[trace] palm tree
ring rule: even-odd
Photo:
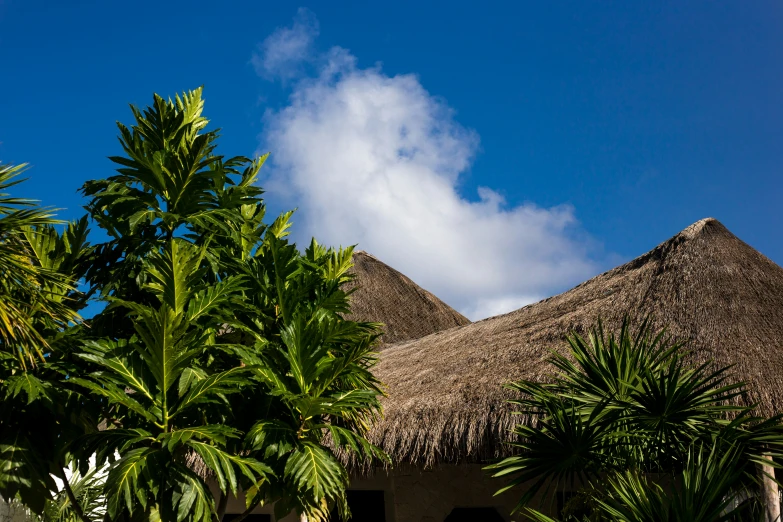
[[[23,367],[33,366],[42,360],[47,347],[47,342],[33,323],[34,318],[47,320],[62,327],[77,319],[78,315],[62,298],[70,291],[73,281],[53,267],[34,249],[40,241],[38,237],[40,227],[49,227],[58,223],[51,210],[39,208],[34,201],[12,197],[6,190],[22,181],[18,176],[25,170],[25,165],[14,166],[0,164],[0,350],[17,358]],[[41,232],[47,234],[49,228]]]
[[[655,332],[646,320],[634,333],[627,318],[617,336],[605,333],[599,321],[587,340],[575,334],[568,336],[569,356],[554,354],[550,360],[557,372],[547,384],[521,380],[508,386],[521,396],[512,402],[536,422],[517,426],[510,444],[518,453],[487,468],[496,476],[512,479],[500,492],[525,484],[527,489],[516,507],[543,521],[545,517],[527,506],[540,491],[553,505],[556,491],[579,491],[578,500],[586,506],[591,520],[736,520],[742,508],[758,510],[759,499],[754,493],[742,507],[730,501],[758,488],[757,465],[769,465],[769,456],[779,456],[783,443],[781,417],[763,420],[752,415],[752,407],[738,407],[735,400],[746,391],[743,384],[728,382],[728,368],[712,369],[710,363],[692,367],[683,346],[661,331]],[[664,485],[677,482],[677,494],[672,495]]]

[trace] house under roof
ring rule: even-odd
[[[504,454],[503,442],[516,419],[511,415],[503,383],[518,379],[544,379],[552,369],[547,361],[551,349],[565,351],[564,334],[573,331],[582,333],[601,316],[608,331],[617,328],[625,313],[637,318],[652,314],[655,324],[668,326],[670,334],[687,341],[693,358],[699,362],[713,360],[719,365],[734,365],[733,373],[749,384],[752,402],[758,402],[760,413],[769,414],[783,410],[783,269],[732,234],[717,220],[704,218],[641,257],[598,276],[566,292],[501,316],[443,331],[384,349],[375,373],[386,384],[388,396],[384,400],[384,417],[373,433],[374,441],[386,450],[396,462],[428,467],[438,463],[471,462]]]
[[[429,334],[454,327],[469,324],[469,320],[428,291],[422,288],[406,276],[364,251],[356,251],[353,255],[354,266],[352,270],[356,278],[348,288],[357,288],[351,296],[351,319],[384,323],[384,334],[381,340],[386,345],[424,337]]]
[[[354,469],[348,501],[357,520],[385,520],[389,522],[430,522],[520,520],[508,515],[519,499],[520,489],[494,495],[504,481],[492,480],[482,468],[488,458],[504,455],[510,427],[521,420],[511,414],[502,383],[521,378],[544,380],[553,370],[547,360],[552,349],[565,351],[564,335],[572,330],[583,333],[601,316],[607,330],[616,330],[626,312],[640,318],[652,313],[658,326],[667,325],[671,334],[690,342],[693,357],[699,361],[713,360],[720,365],[734,364],[734,372],[748,382],[763,414],[783,411],[783,269],[731,234],[718,222],[709,218],[694,224],[645,255],[590,280],[569,291],[505,315],[471,323],[398,272],[365,253],[355,254],[359,290],[354,296],[356,318],[387,322],[390,340],[409,339],[383,348],[375,374],[385,383],[388,396],[382,399],[386,411],[370,437],[393,457],[394,467],[367,474]],[[245,510],[242,498],[229,500],[230,514]],[[537,495],[533,506],[550,513],[554,507]],[[255,513],[272,521],[272,505],[256,509]],[[296,522],[297,518],[290,514],[279,522]]]

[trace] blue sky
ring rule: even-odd
[[[128,103],[148,104],[153,91],[166,96],[204,84],[207,116],[224,131],[220,150],[227,155],[272,152],[264,181],[272,210],[298,206],[297,239],[314,235],[328,243],[357,243],[475,318],[505,311],[564,289],[651,248],[701,217],[717,217],[734,233],[779,264],[783,264],[781,167],[783,163],[783,67],[783,5],[778,2],[558,2],[556,7],[542,2],[393,2],[268,3],[262,2],[136,2],[0,0],[0,161],[33,165],[22,194],[63,209],[63,217],[79,217],[82,202],[76,191],[85,180],[111,175],[112,165],[105,157],[118,153],[114,121],[129,121]]]

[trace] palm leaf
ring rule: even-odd
[[[203,460],[206,466],[215,474],[221,491],[225,492],[229,490],[236,496],[238,484],[235,468],[253,483],[274,475],[274,471],[268,466],[254,459],[237,456],[226,452],[213,445],[191,439],[187,443]]]
[[[123,509],[127,509],[132,514],[141,505],[142,509],[146,509],[148,500],[142,490],[138,487],[138,483],[146,469],[148,465],[148,459],[154,454],[154,450],[142,447],[128,451],[111,467],[106,481],[107,499],[108,497],[107,507],[109,515],[113,518],[117,518]]]
[[[301,491],[306,491],[316,502],[333,497],[335,493],[343,490],[347,487],[348,479],[347,473],[331,453],[321,446],[305,441],[292,452],[285,465],[285,477],[289,480]]]

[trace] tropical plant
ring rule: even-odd
[[[341,513],[348,514],[345,493],[349,475],[337,454],[360,461],[370,462],[376,459],[388,459],[380,449],[369,443],[365,436],[380,413],[380,384],[371,371],[376,361],[373,345],[378,335],[375,324],[347,321],[342,314],[349,312],[348,295],[342,288],[350,278],[352,249],[327,250],[313,240],[303,256],[283,238],[271,235],[245,264],[248,284],[246,299],[254,314],[242,316],[242,328],[249,346],[237,349],[243,362],[249,365],[260,385],[253,400],[234,404],[238,418],[253,419],[242,426],[247,432],[243,448],[272,466],[280,480],[248,496],[248,509],[265,498],[276,500],[275,510],[279,517],[292,510],[307,514],[310,520],[327,519],[330,509],[336,506]]]
[[[0,279],[1,307],[0,334],[0,495],[8,499],[17,499],[39,515],[58,489],[51,475],[61,477],[72,459],[66,447],[68,441],[95,429],[96,423],[92,401],[75,393],[70,385],[62,383],[64,377],[74,370],[72,351],[81,326],[77,324],[79,310],[85,305],[86,295],[74,288],[82,273],[84,260],[89,254],[86,218],[68,225],[60,233],[55,228],[51,212],[35,207],[33,202],[14,198],[4,193],[0,207]],[[4,167],[0,171],[0,186],[7,188],[18,182],[13,178],[21,169]]]
[[[752,416],[753,407],[738,407],[736,399],[746,393],[745,384],[728,382],[728,368],[713,369],[709,363],[692,367],[684,346],[661,331],[655,332],[647,319],[634,333],[627,318],[618,335],[607,334],[600,323],[592,329],[588,341],[576,334],[568,336],[569,356],[554,353],[550,360],[557,372],[546,384],[529,381],[512,382],[508,387],[520,396],[512,403],[535,422],[516,426],[511,444],[517,454],[488,467],[495,476],[511,479],[498,493],[526,484],[516,508],[544,521],[545,516],[530,509],[529,504],[541,491],[553,506],[556,491],[580,491],[579,496],[588,499],[589,520],[652,520],[667,515],[657,520],[733,520],[750,504],[759,504],[755,494],[741,508],[729,501],[759,487],[756,465],[769,464],[768,456],[780,456],[783,445],[781,418],[763,419]],[[641,513],[655,513],[646,519]],[[674,483],[677,495],[670,494]]]
[[[13,197],[5,191],[24,180],[17,178],[25,170],[25,165],[14,166],[0,164],[0,350],[18,359],[23,369],[41,362],[48,347],[45,338],[32,322],[44,320],[61,328],[78,318],[74,308],[64,300],[71,291],[71,281],[54,267],[43,251],[33,252],[34,248],[45,248],[45,240],[53,234],[51,226],[58,223],[51,210],[38,207],[34,201]]]
[[[627,471],[612,478],[609,483],[610,494],[606,500],[600,501],[601,508],[610,520],[648,522],[714,522],[759,520],[763,512],[758,502],[741,502],[747,499],[753,499],[754,495],[749,483],[743,479],[742,452],[732,448],[724,452],[720,445],[715,445],[710,448],[695,445],[690,448],[683,468],[671,485],[666,489],[638,471]]]
[[[43,514],[36,518],[42,522],[82,522],[83,517],[89,520],[102,520],[106,512],[106,499],[104,491],[106,476],[106,469],[95,466],[91,466],[82,473],[74,463],[70,467],[67,474],[68,490],[64,487],[56,494],[52,500],[47,501]],[[76,502],[72,502],[72,497]]]
[[[81,190],[89,199],[86,207],[90,216],[109,237],[109,241],[97,245],[94,259],[86,275],[88,284],[103,297],[112,297],[140,302],[155,302],[154,298],[144,290],[147,280],[142,266],[147,256],[164,248],[166,241],[178,236],[200,246],[211,245],[217,236],[228,237],[244,232],[243,225],[248,222],[246,213],[253,213],[262,228],[263,210],[262,191],[257,185],[258,173],[267,155],[252,160],[245,157],[225,158],[215,153],[219,132],[205,130],[209,120],[202,116],[204,102],[200,88],[169,100],[154,94],[153,105],[143,110],[130,106],[136,123],[130,128],[118,122],[119,140],[126,155],[109,158],[118,165],[117,174],[106,179],[87,181]],[[132,333],[132,327],[122,311],[116,308],[98,315],[92,323],[96,334],[118,337]],[[216,273],[207,275],[217,282],[221,249],[207,248],[203,264]]]
[[[143,269],[149,280],[143,289],[159,299],[156,307],[112,298],[112,306],[125,308],[133,319],[135,334],[126,340],[96,340],[87,342],[82,358],[100,367],[87,378],[71,378],[73,382],[105,398],[114,415],[111,420],[116,427],[92,435],[83,442],[86,451],[95,451],[100,465],[117,451],[121,458],[111,466],[106,483],[108,517],[115,520],[125,512],[130,516],[143,514],[144,519],[183,520],[210,520],[215,510],[214,499],[205,481],[187,466],[186,455],[190,451],[199,455],[207,467],[217,477],[220,490],[237,493],[237,474],[243,474],[251,484],[261,484],[273,474],[269,467],[256,460],[226,452],[226,441],[243,435],[224,423],[219,405],[228,406],[225,396],[251,387],[250,370],[239,365],[224,371],[212,371],[204,362],[210,351],[225,348],[215,343],[215,334],[223,325],[242,281],[230,278],[213,285],[204,284],[200,264],[206,250],[181,239],[172,239],[163,253],[154,253],[144,260]]]
[[[83,360],[94,367],[94,372],[69,379],[104,399],[103,414],[112,428],[78,443],[83,451],[96,451],[102,461],[118,452],[120,459],[111,466],[107,482],[110,517],[139,513],[184,519],[223,518],[228,496],[244,491],[248,512],[261,503],[276,502],[276,511],[296,510],[318,521],[336,504],[344,512],[348,475],[342,459],[384,457],[364,436],[380,411],[380,385],[372,374],[376,325],[346,320],[348,296],[343,286],[350,280],[351,249],[325,249],[314,241],[303,254],[287,239],[291,213],[284,213],[267,226],[257,176],[265,157],[224,159],[215,154],[217,131],[207,131],[200,88],[169,101],[155,95],[152,108],[132,109],[136,122],[130,129],[120,124],[120,140],[126,156],[112,158],[119,166],[117,176],[84,184],[90,214],[110,239],[96,248],[86,277],[93,291],[111,304],[91,321],[93,338],[85,343]],[[206,488],[205,473],[213,477],[222,493],[215,503]]]

